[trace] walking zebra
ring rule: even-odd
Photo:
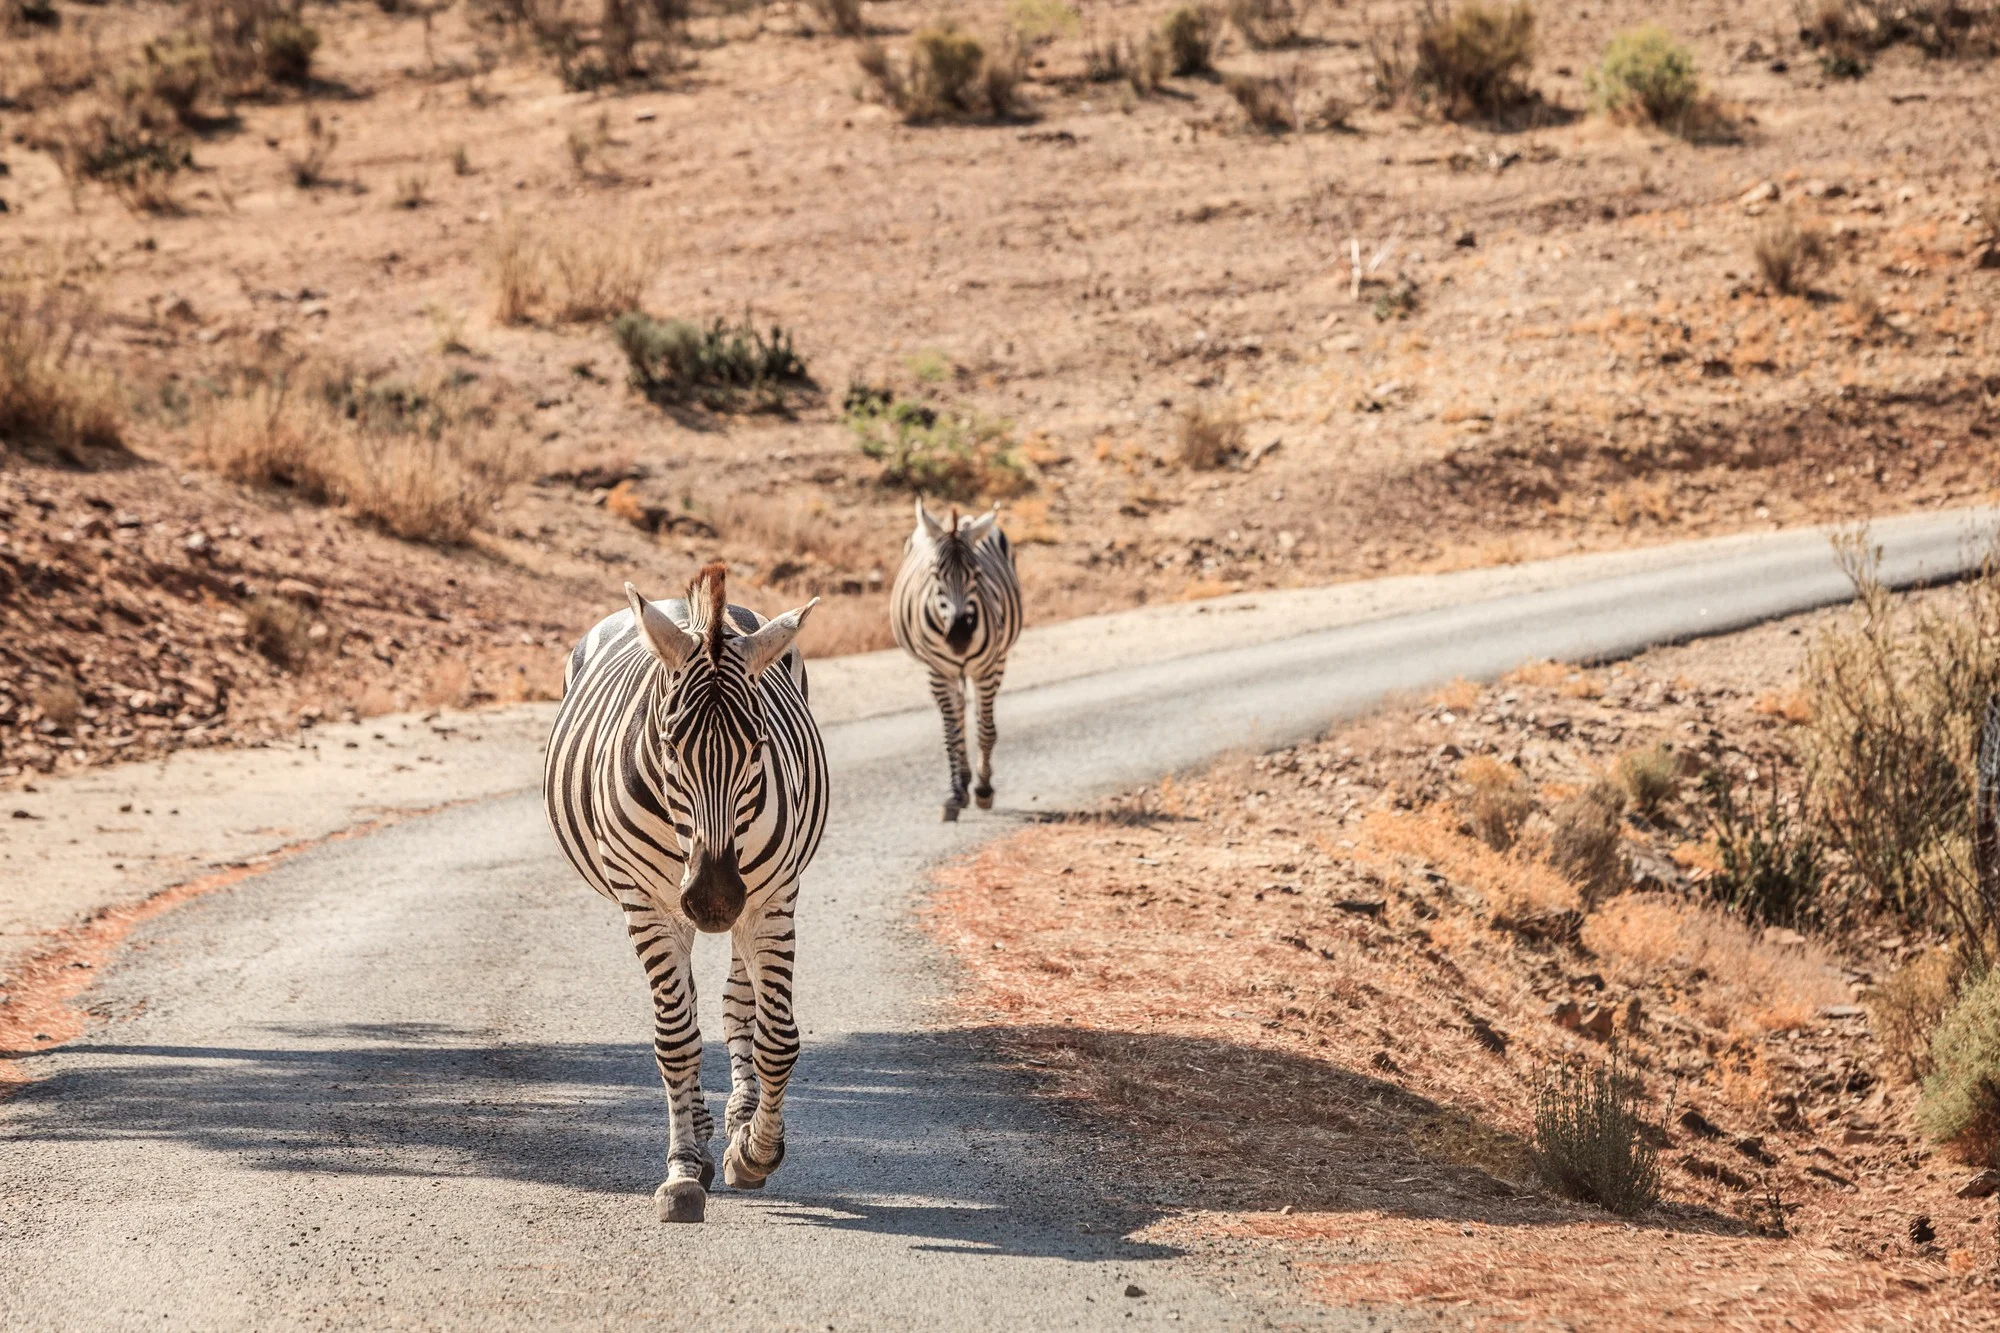
[[[734,1188],[759,1189],[784,1159],[783,1100],[799,1045],[792,995],[798,877],[814,854],[824,826],[828,782],[823,744],[808,708],[806,675],[793,641],[817,600],[768,622],[726,601],[724,565],[702,568],[684,599],[648,603],[627,583],[629,606],[596,624],[570,652],[564,694],[545,762],[545,798],[554,833],[571,863],[592,887],[618,903],[652,992],[655,1055],[671,1112],[667,1177],[654,1196],[661,1221],[701,1222],[714,1169],[709,1145],[715,1128],[700,1085],[702,1046],[690,960],[694,932],[731,933],[732,961],[722,1009],[733,1085],[726,1106],[724,1180]]]
[[[996,735],[992,708],[1004,674],[1006,658],[1022,627],[1022,600],[1010,546],[993,510],[976,519],[959,517],[954,508],[948,525],[931,516],[920,498],[916,503],[917,526],[906,544],[905,558],[892,590],[891,623],[898,644],[930,671],[932,694],[942,715],[952,787],[943,807],[943,819],[954,822],[965,805],[970,776],[964,733],[965,691],[968,680],[976,697],[979,758],[978,781],[972,792],[982,810],[992,806],[991,757]]]

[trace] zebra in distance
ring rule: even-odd
[[[769,621],[726,601],[724,565],[703,567],[683,599],[649,603],[627,582],[628,607],[600,621],[575,645],[566,664],[564,694],[545,761],[544,792],[552,828],[570,863],[594,889],[617,903],[651,989],[655,1056],[670,1109],[668,1170],[654,1197],[660,1221],[701,1222],[713,1176],[713,1120],[701,1088],[702,1044],[690,961],[694,932],[730,933],[732,962],[723,994],[723,1022],[732,1079],[725,1119],[724,1180],[732,1188],[759,1189],[784,1159],[783,1102],[800,1043],[792,999],[798,878],[816,851],[827,815],[828,775],[821,737],[809,710],[806,672],[793,642],[817,600]]]
[[[973,519],[952,511],[949,523],[938,521],[919,498],[915,505],[916,527],[906,544],[905,557],[892,590],[891,624],[898,644],[930,672],[931,692],[942,716],[951,786],[942,811],[945,821],[955,821],[966,804],[971,779],[964,730],[968,682],[977,702],[978,780],[971,793],[981,810],[992,807],[991,758],[996,738],[993,705],[1003,677],[1007,656],[1020,632],[1023,617],[1021,593],[1009,541],[998,525],[997,509]]]

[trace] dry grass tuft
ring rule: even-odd
[[[1446,117],[1500,114],[1533,98],[1524,80],[1534,61],[1536,28],[1534,9],[1524,0],[1510,6],[1478,0],[1464,0],[1455,6],[1424,2],[1417,22],[1411,78],[1416,89],[1434,100]]]
[[[541,320],[562,323],[595,322],[638,308],[658,269],[664,249],[656,233],[642,224],[628,221],[599,228],[538,226],[516,216],[502,221],[487,249],[486,266],[494,297],[494,317],[504,324],[515,325]]]
[[[1217,20],[1214,10],[1206,5],[1184,5],[1172,11],[1162,23],[1160,34],[1165,42],[1170,73],[1178,78],[1213,73],[1213,58],[1217,37]]]
[[[1224,88],[1242,109],[1249,124],[1260,132],[1276,134],[1299,128],[1299,116],[1287,81],[1276,77],[1232,73],[1224,77]]]
[[[862,0],[812,0],[812,9],[832,31],[843,36],[860,36],[866,33],[867,27],[862,8]]]
[[[1017,93],[1026,54],[1017,39],[1001,41],[993,51],[949,21],[917,30],[900,61],[879,42],[866,42],[857,54],[857,61],[887,102],[913,124],[988,116],[1002,120],[1022,112]]]
[[[1753,257],[1763,278],[1774,292],[1787,295],[1803,295],[1813,280],[1826,270],[1831,258],[1831,249],[1824,232],[1813,224],[1803,222],[1787,211],[1759,230],[1753,243]]]
[[[1466,812],[1476,834],[1494,851],[1505,852],[1514,846],[1526,822],[1536,809],[1534,793],[1525,775],[1512,766],[1485,755],[1474,755],[1460,766],[1459,777],[1470,789]]]
[[[49,452],[74,465],[85,461],[83,450],[120,448],[123,413],[112,380],[85,367],[80,346],[89,311],[79,298],[56,284],[44,284],[19,273],[0,277],[0,448]]]
[[[59,731],[65,733],[71,732],[82,715],[85,701],[73,683],[65,680],[52,683],[35,690],[32,696],[32,702],[41,719],[49,723]]]
[[[1224,467],[1244,453],[1245,426],[1233,408],[1195,405],[1185,410],[1179,417],[1177,441],[1177,461],[1181,466],[1198,471],[1214,470]]]
[[[1909,961],[1868,992],[1865,1000],[1872,1030],[1887,1063],[1898,1076],[1911,1083],[1919,1080],[1931,1071],[1931,1036],[1950,1004],[1959,964],[1947,950],[1930,950]]]
[[[1640,817],[1655,820],[1664,808],[1678,793],[1683,775],[1682,759],[1669,742],[1662,741],[1641,750],[1632,751],[1620,756],[1613,767],[1613,778]]]
[[[280,597],[258,596],[248,600],[243,607],[247,623],[247,635],[252,647],[271,662],[289,671],[299,671],[308,661],[314,646],[311,615],[296,603]]]
[[[1528,855],[1503,853],[1458,831],[1456,821],[1437,808],[1411,814],[1382,810],[1370,811],[1361,824],[1370,846],[1382,852],[1421,859],[1449,878],[1478,891],[1493,914],[1520,921],[1574,911],[1579,905],[1576,885],[1546,862]]]
[[[1917,1120],[1929,1137],[1955,1146],[1966,1159],[1987,1165],[2000,1164],[2000,969],[1994,969],[1969,982],[1940,1021],[1931,1043],[1931,1072],[1925,1077]]]
[[[1231,0],[1228,10],[1230,20],[1253,49],[1266,50],[1300,46],[1306,41],[1305,27],[1315,7],[1314,0]]]
[[[1577,795],[1558,804],[1549,812],[1550,826],[1547,853],[1551,864],[1581,889],[1585,904],[1592,904],[1621,889],[1627,880],[1628,863],[1623,844],[1624,793],[1610,782],[1599,780]]]

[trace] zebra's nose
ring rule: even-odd
[[[743,910],[748,893],[732,850],[716,854],[698,840],[689,858],[679,900],[684,914],[703,933],[721,933],[729,930]]]
[[[976,614],[968,609],[954,618],[946,633],[946,642],[954,651],[961,651],[969,645],[976,627]]]

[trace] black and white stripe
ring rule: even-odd
[[[545,797],[556,840],[586,882],[619,905],[652,991],[656,1059],[672,1112],[667,1177],[656,1195],[661,1220],[701,1221],[713,1172],[713,1122],[700,1087],[701,1045],[690,956],[695,931],[731,934],[732,962],[722,1008],[733,1083],[726,1110],[725,1180],[734,1187],[758,1189],[784,1158],[782,1100],[799,1045],[792,996],[798,878],[816,850],[825,821],[828,782],[824,750],[808,706],[806,674],[793,641],[814,603],[769,621],[726,602],[723,565],[703,568],[684,599],[648,603],[627,583],[630,607],[601,620],[573,649],[545,765]]]
[[[945,820],[955,820],[966,803],[970,776],[964,730],[968,682],[976,701],[979,756],[978,781],[971,791],[981,809],[992,806],[991,757],[996,738],[993,709],[1009,653],[1019,634],[1023,620],[1021,592],[1008,539],[999,528],[995,510],[977,518],[960,518],[954,509],[949,522],[940,522],[917,500],[917,525],[906,545],[905,558],[892,592],[891,617],[896,641],[929,670],[933,697],[942,715],[951,785],[943,810]]]

